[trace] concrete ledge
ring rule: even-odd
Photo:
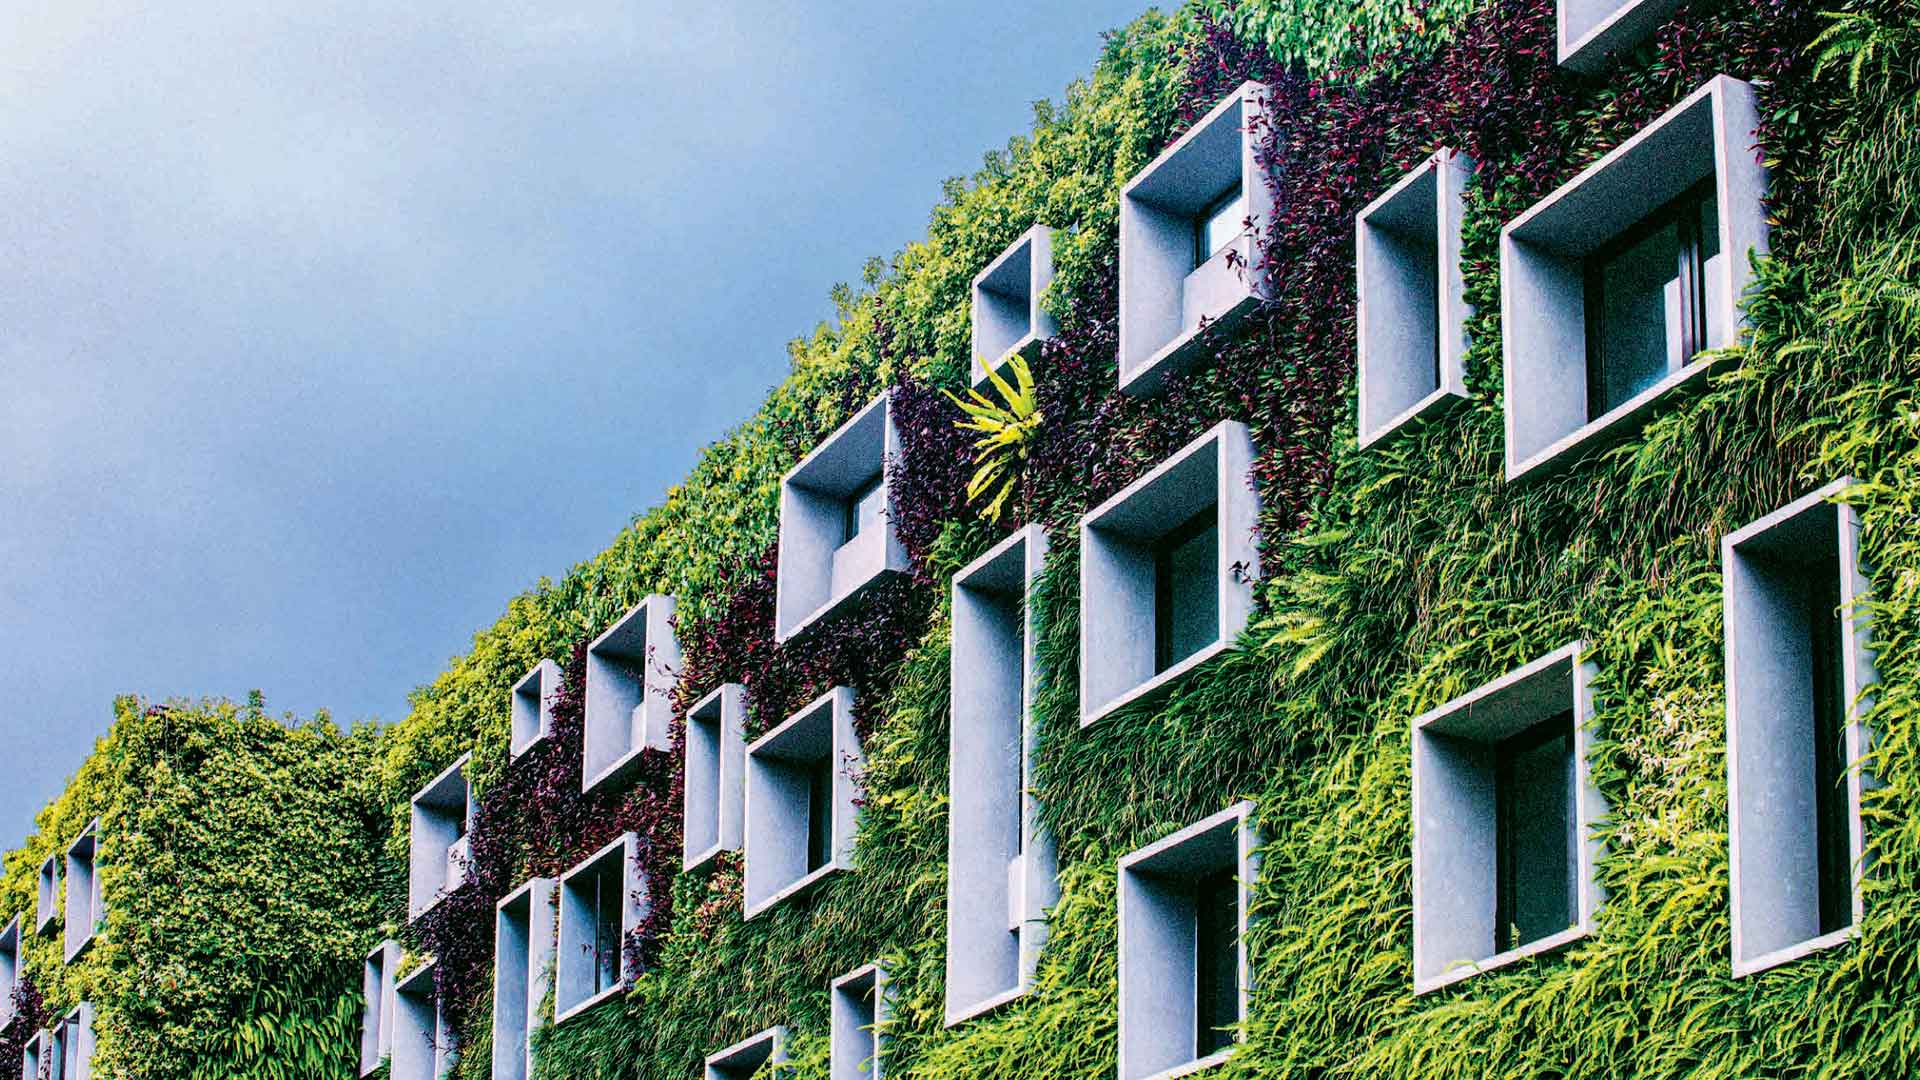
[[[684,787],[683,871],[694,871],[707,865],[721,852],[741,849],[744,795],[746,687],[731,682],[713,690],[688,710],[685,742]]]
[[[783,902],[810,890],[831,875],[851,868],[858,814],[859,776],[865,763],[853,723],[854,691],[837,686],[746,747],[743,916],[750,920]],[[812,777],[822,766],[830,770],[828,857],[820,866],[809,866],[809,796]]]
[[[1232,92],[1122,188],[1119,217],[1119,388],[1126,393],[1145,395],[1158,392],[1168,377],[1192,369],[1204,356],[1199,331],[1200,326],[1230,324],[1273,294],[1256,239],[1278,216],[1264,166],[1258,160],[1258,131],[1266,117],[1268,88],[1249,81]],[[1212,203],[1239,183],[1250,228],[1202,261],[1197,259],[1195,232]]]
[[[779,545],[776,587],[776,642],[784,642],[804,632],[887,576],[906,572],[910,565],[895,531],[886,470],[887,462],[900,456],[901,448],[891,412],[891,395],[885,392],[831,434],[782,478]],[[886,508],[878,529],[866,529],[848,541],[845,522],[851,500],[877,478]]]
[[[1594,252],[1702,180],[1714,179],[1718,211],[1718,252],[1705,269],[1710,351],[1735,344],[1744,321],[1739,305],[1752,277],[1749,254],[1768,251],[1768,230],[1764,202],[1769,176],[1751,145],[1759,116],[1752,86],[1723,75],[1713,79],[1650,125],[1503,228],[1500,243],[1507,479],[1512,481],[1601,440],[1629,436],[1647,420],[1655,403],[1705,372],[1699,361],[1689,360],[1651,388],[1597,417],[1589,416],[1587,396],[1587,324],[1583,265]]]
[[[620,994],[631,986],[629,973],[635,958],[628,956],[628,940],[650,910],[648,887],[639,862],[639,840],[635,833],[626,833],[565,873],[559,880],[558,937],[554,989],[556,1024],[563,1023]],[[618,941],[609,945],[601,923],[617,929]]]
[[[1031,713],[1040,678],[1035,652],[1036,631],[1026,598],[1043,566],[1049,543],[1042,527],[1027,526],[954,575],[952,601],[951,685],[956,688],[951,707],[945,1020],[950,1027],[1029,991],[1047,929],[1045,911],[1058,900],[1056,853],[1031,792],[1032,759],[1038,744]]]
[[[1604,898],[1595,869],[1604,850],[1594,831],[1607,812],[1591,773],[1594,668],[1584,642],[1576,641],[1412,720],[1414,993],[1424,994],[1485,971],[1563,947],[1587,935]],[[1504,951],[1496,950],[1497,862],[1494,744],[1565,712],[1572,712],[1571,811],[1574,839],[1571,859],[1573,921],[1569,928]]]
[[[552,730],[552,699],[560,690],[562,674],[558,665],[550,659],[543,659],[512,687],[511,702],[510,761],[517,761],[536,746],[550,738]]]
[[[971,385],[978,390],[988,384],[988,364],[997,371],[1015,354],[1032,361],[1036,357],[1041,343],[1057,334],[1057,325],[1041,304],[1041,297],[1053,282],[1052,229],[1037,224],[1024,233],[975,277],[971,287]]]
[[[788,1060],[786,1050],[787,1029],[783,1026],[774,1026],[705,1058],[704,1080],[752,1080],[764,1065],[783,1065]]]
[[[409,878],[409,920],[416,919],[434,907],[446,895],[465,883],[465,840],[471,821],[470,792],[465,770],[470,761],[470,753],[462,756],[412,797],[410,813]]]
[[[71,965],[94,942],[104,920],[103,899],[97,865],[99,823],[97,819],[88,824],[66,850],[65,861],[66,890],[64,918],[64,960]]]
[[[1630,50],[1657,31],[1678,6],[1680,0],[1560,0],[1557,6],[1558,59],[1561,65],[1589,75],[1602,74],[1612,57]]]
[[[451,1072],[457,1061],[457,1050],[452,1029],[437,991],[435,979],[436,962],[430,960],[396,983],[394,1033],[389,1075],[391,1080],[440,1080]]]
[[[397,942],[388,939],[368,953],[362,964],[362,1007],[359,1075],[364,1077],[374,1072],[391,1054],[395,1009],[396,975],[401,959],[401,949]]]
[[[1196,982],[1199,976],[1195,889],[1202,878],[1231,869],[1236,879],[1236,961],[1237,1015],[1243,1023],[1253,984],[1246,943],[1252,892],[1259,873],[1258,840],[1252,821],[1253,803],[1244,801],[1123,857],[1118,863],[1119,965],[1119,1080],[1167,1080],[1212,1067],[1230,1057],[1233,1046],[1201,1055],[1195,1042],[1199,1019]],[[1235,1043],[1244,1037],[1236,1030]]]
[[[1726,665],[1732,970],[1736,976],[1749,976],[1854,938],[1864,918],[1864,879],[1868,869],[1861,805],[1865,788],[1874,782],[1862,765],[1873,738],[1862,721],[1877,679],[1867,610],[1868,580],[1861,561],[1858,513],[1837,500],[1854,481],[1843,477],[1726,536],[1722,542]],[[1808,575],[1838,569],[1836,587],[1844,620],[1839,641],[1841,694],[1845,703],[1845,842],[1849,868],[1847,921],[1837,928],[1823,928],[1815,716],[1814,621],[1824,615],[1810,607]]]
[[[674,597],[653,593],[640,602],[592,642],[587,651],[584,698],[583,794],[625,782],[643,750],[671,748],[672,691],[681,667],[681,655],[671,622],[675,607]]]
[[[1157,694],[1231,645],[1250,615],[1259,560],[1254,538],[1260,503],[1252,482],[1253,443],[1246,425],[1225,420],[1082,518],[1079,531],[1081,546],[1081,724],[1085,726],[1131,702]],[[1217,541],[1213,569],[1216,584],[1217,631],[1211,642],[1162,670],[1156,670],[1156,598],[1155,544],[1210,507],[1216,512]]]
[[[886,1051],[886,1033],[891,1021],[888,983],[885,971],[876,964],[869,964],[834,980],[829,985],[830,1007],[830,1080],[883,1080]]]
[[[553,986],[554,945],[556,918],[553,879],[534,877],[496,904],[496,938],[493,993],[492,1080],[527,1080],[534,1075],[533,1036],[544,1026],[543,1005]]]

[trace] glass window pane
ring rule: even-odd
[[[1566,929],[1576,921],[1574,876],[1577,864],[1577,831],[1573,800],[1574,771],[1572,713],[1564,713],[1504,742],[1496,750],[1497,831],[1499,852],[1496,950],[1516,948]]]
[[[1590,295],[1599,297],[1599,310],[1588,312],[1593,324],[1589,403],[1590,420],[1610,411],[1658,382],[1678,362],[1673,352],[1680,347],[1681,285],[1679,278],[1678,230],[1670,226],[1652,230],[1648,235],[1590,266]]]
[[[1217,529],[1215,508],[1211,507],[1164,538],[1155,550],[1156,622],[1156,671],[1164,671],[1214,641],[1218,634]]]
[[[843,520],[843,543],[852,541],[863,532],[879,524],[886,505],[883,473],[874,476],[849,497],[845,505]]]
[[[1233,869],[1226,869],[1203,877],[1196,887],[1196,1059],[1228,1047],[1233,1042],[1232,1028],[1239,1022],[1238,977],[1238,886]]]
[[[1708,194],[1701,202],[1698,210],[1700,250],[1698,264],[1701,268],[1700,294],[1701,314],[1699,326],[1701,348],[1707,343],[1720,340],[1723,320],[1710,302],[1706,302],[1706,294],[1726,271],[1719,241],[1719,215],[1716,195]],[[1690,361],[1693,357],[1687,356],[1683,361]]]
[[[807,858],[807,871],[812,872],[827,864],[831,857],[833,760],[830,755],[808,765]]]
[[[1196,266],[1205,262],[1240,236],[1244,230],[1247,206],[1242,187],[1237,182],[1202,212],[1197,222],[1195,260]]]

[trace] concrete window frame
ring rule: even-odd
[[[783,1066],[788,1060],[786,1045],[788,1034],[787,1027],[776,1025],[707,1056],[704,1062],[704,1080],[751,1080],[764,1065]],[[775,1072],[786,1071],[776,1067]]]
[[[1854,482],[1845,477],[1797,499],[1725,537],[1722,542],[1725,625],[1732,970],[1736,978],[1755,974],[1857,938],[1864,915],[1864,879],[1869,870],[1861,806],[1865,790],[1875,783],[1863,764],[1873,739],[1863,720],[1877,676],[1871,645],[1868,578],[1862,562],[1858,511],[1838,499]],[[1845,926],[1822,934],[1818,874],[1812,873],[1817,849],[1812,747],[1816,725],[1804,644],[1811,632],[1806,597],[1793,591],[1794,562],[1826,543],[1836,558],[1843,625],[1839,641],[1844,733],[1849,919]]]
[[[50,1031],[49,1037],[43,1044],[43,1061],[53,1080],[90,1080],[94,1045],[94,1010],[90,1003],[83,1001],[62,1017]]]
[[[855,693],[843,685],[828,691],[750,744],[745,751],[744,877],[743,896],[744,918],[751,920],[786,901],[811,892],[831,876],[852,869],[864,757],[854,725]],[[822,865],[808,870],[809,780],[807,770],[827,760],[831,769],[829,856]]]
[[[436,987],[436,961],[429,960],[396,982],[393,1044],[390,1059],[390,1080],[439,1080],[449,1074],[457,1063],[458,1053],[455,1035]]]
[[[888,1028],[891,1022],[890,989],[885,970],[877,964],[868,964],[833,980],[829,985],[830,1007],[830,1080],[883,1080]]]
[[[1706,271],[1707,351],[1734,345],[1745,322],[1739,304],[1753,277],[1749,254],[1768,252],[1767,169],[1752,147],[1759,113],[1752,85],[1721,74],[1501,229],[1500,241],[1506,455],[1505,474],[1510,482],[1603,441],[1635,433],[1673,391],[1704,378],[1715,365],[1693,356],[1652,385],[1597,417],[1589,417],[1585,260],[1696,185],[1712,180],[1718,211],[1718,266]]]
[[[99,847],[99,822],[97,818],[88,824],[67,848],[65,853],[64,960],[69,964],[77,960],[96,939],[104,921],[105,913],[98,863]]]
[[[584,696],[583,794],[622,783],[637,765],[641,754],[648,749],[666,750],[671,748],[672,693],[681,667],[681,652],[672,625],[676,602],[671,595],[650,594],[591,642],[587,650]]]
[[[977,389],[987,386],[989,367],[997,372],[1015,354],[1032,361],[1039,351],[1039,345],[1059,332],[1056,323],[1040,302],[1053,280],[1052,229],[1038,223],[1026,231],[976,275],[971,284],[971,385]]]
[[[22,964],[22,941],[21,918],[17,914],[0,932],[0,1030],[4,1030],[14,1019],[14,994],[18,987]]]
[[[20,1064],[22,1080],[39,1080],[42,1073],[42,1067],[50,1058],[50,1047],[52,1036],[50,1031],[43,1029],[32,1034],[23,1045],[23,1050]]]
[[[1087,726],[1127,704],[1161,692],[1231,646],[1245,626],[1253,606],[1259,559],[1254,537],[1261,503],[1251,475],[1255,452],[1249,428],[1237,421],[1223,421],[1081,518],[1080,679],[1081,726]],[[1153,542],[1209,506],[1215,507],[1218,539],[1215,568],[1218,588],[1218,633],[1212,642],[1161,671],[1155,672],[1155,602]]]
[[[1558,63],[1588,76],[1604,73],[1611,57],[1631,49],[1650,36],[1670,18],[1679,4],[1679,0],[1559,0],[1557,7]]]
[[[1420,996],[1486,971],[1564,948],[1588,935],[1604,898],[1596,869],[1605,849],[1595,833],[1608,808],[1591,775],[1595,668],[1587,643],[1578,639],[1412,720],[1413,914],[1414,992]],[[1496,803],[1492,747],[1500,741],[1567,710],[1572,716],[1570,809],[1575,836],[1570,899],[1577,917],[1567,929],[1496,953]]]
[[[790,640],[850,602],[875,583],[907,571],[911,566],[895,530],[888,465],[903,453],[891,407],[892,393],[884,392],[828,436],[781,478],[776,600],[776,643]],[[876,481],[885,506],[880,529],[862,529],[851,539],[846,539],[844,521],[849,503]]]
[[[491,1080],[529,1080],[534,1074],[533,1037],[545,1024],[542,1007],[553,986],[556,916],[554,900],[556,881],[536,876],[522,885],[496,904]]]
[[[461,756],[413,795],[410,801],[409,886],[409,920],[417,919],[438,904],[443,898],[465,884],[468,861],[468,834],[472,821],[472,800],[466,770],[471,761],[471,752]]]
[[[510,699],[510,762],[515,762],[551,737],[553,722],[553,699],[559,692],[562,674],[558,664],[549,659],[542,659],[513,686]]]
[[[713,689],[687,711],[684,759],[683,871],[703,869],[722,852],[739,850],[742,843],[742,819],[744,814],[745,724],[747,692],[742,684],[729,683]]]
[[[1260,235],[1278,218],[1275,195],[1259,157],[1259,138],[1267,123],[1269,88],[1251,80],[1230,93],[1121,188],[1119,215],[1119,390],[1141,397],[1159,392],[1168,378],[1196,367],[1207,357],[1207,331],[1230,327],[1273,294],[1268,275],[1261,267]],[[1194,233],[1216,198],[1237,182],[1252,225],[1227,244],[1198,261]]]
[[[365,955],[362,967],[362,1007],[359,1076],[370,1076],[391,1054],[395,1010],[396,976],[402,957],[401,947],[395,940],[386,940]]]
[[[59,922],[60,912],[60,895],[59,891],[61,858],[58,854],[51,854],[41,863],[36,876],[36,904],[35,933],[44,936],[50,935]]]
[[[566,872],[559,878],[556,953],[554,978],[555,1024],[561,1024],[628,990],[632,986],[631,965],[636,958],[629,955],[628,944],[651,909],[648,885],[639,858],[639,837],[631,831],[620,836]],[[620,938],[614,959],[615,981],[597,991],[593,989],[600,959],[597,950],[592,890],[600,887],[606,877],[615,875],[620,881]]]
[[[1193,1074],[1225,1062],[1245,1035],[1237,1030],[1229,1047],[1201,1057],[1195,1044],[1197,996],[1188,992],[1198,978],[1194,885],[1199,878],[1232,868],[1236,878],[1237,919],[1236,964],[1237,1014],[1244,1024],[1253,984],[1246,939],[1252,895],[1259,871],[1259,840],[1253,820],[1254,803],[1243,801],[1122,857],[1118,864],[1119,977],[1118,1080],[1165,1080]]]
[[[1475,167],[1468,154],[1444,148],[1434,152],[1356,215],[1358,440],[1363,449],[1415,423],[1433,418],[1468,398],[1465,379],[1466,323],[1472,311],[1466,301],[1461,256],[1464,193]]]
[[[1027,599],[1048,553],[1048,538],[1041,526],[1029,524],[956,573],[952,585],[951,686],[968,689],[951,697],[945,1025],[951,1027],[1030,992],[1047,931],[1045,912],[1058,901],[1057,856],[1051,836],[1042,825],[1032,777],[1038,737],[1032,711],[1041,678],[1036,655],[1037,630]]]

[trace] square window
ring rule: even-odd
[[[1267,108],[1267,87],[1250,81],[1235,90],[1123,187],[1120,206],[1119,389],[1135,395],[1156,394],[1168,377],[1192,369],[1206,356],[1201,325],[1229,327],[1271,294],[1257,244],[1258,232],[1272,223],[1276,210],[1257,145]]]
[[[650,906],[647,884],[640,865],[637,835],[627,832],[560,878],[555,994],[556,1023],[564,1022],[628,988],[628,973],[638,959],[627,952],[629,938],[646,917]]]
[[[858,776],[864,762],[853,724],[853,690],[837,686],[749,745],[745,752],[745,851],[744,914],[750,920],[786,899],[811,890],[831,874],[850,868],[857,820]]]
[[[685,740],[683,870],[692,871],[705,866],[722,851],[738,851],[741,845],[744,792],[746,688],[730,682],[707,694],[688,711]]]
[[[363,1000],[359,1074],[363,1077],[373,1073],[391,1053],[395,999],[396,974],[401,958],[401,950],[396,941],[387,940],[367,954],[363,962],[362,992]]]
[[[1464,367],[1467,315],[1461,259],[1464,192],[1475,166],[1467,155],[1442,148],[1372,202],[1356,219],[1358,399],[1359,444],[1364,448],[1410,424],[1433,417],[1466,398]]]
[[[709,1056],[705,1060],[704,1080],[753,1080],[765,1065],[779,1066],[788,1061],[785,1046],[787,1031],[783,1026],[775,1026]]]
[[[991,262],[972,282],[972,337],[971,384],[978,389],[988,384],[988,364],[997,370],[1015,353],[1031,361],[1037,355],[1039,343],[1053,337],[1058,330],[1054,320],[1041,305],[1041,298],[1053,281],[1052,229],[1036,224]]]
[[[1229,646],[1247,623],[1259,562],[1253,539],[1260,505],[1252,481],[1253,444],[1246,426],[1232,421],[1221,423],[1084,517],[1081,523],[1081,702],[1083,726],[1138,698],[1156,693]]]
[[[59,922],[59,889],[60,858],[57,854],[48,856],[38,870],[36,881],[36,915],[35,932],[44,936],[50,933]]]
[[[1589,769],[1593,671],[1584,643],[1575,642],[1413,720],[1414,938],[1415,992],[1423,994],[1484,971],[1565,946],[1588,933],[1602,897],[1594,870],[1601,852],[1593,830],[1606,811]]]
[[[553,723],[553,700],[560,690],[562,674],[558,665],[550,659],[543,659],[512,687],[510,721],[510,760],[517,761],[529,751],[550,737]]]
[[[645,598],[589,645],[586,662],[584,711],[583,792],[592,792],[625,780],[645,749],[670,749],[671,695],[682,659],[671,621],[674,611],[674,598],[656,593]]]
[[[492,1080],[527,1080],[534,1075],[533,1035],[543,1026],[542,1006],[552,987],[555,923],[554,880],[535,877],[498,903],[496,910],[496,942],[493,996]]]
[[[1863,913],[1862,881],[1866,870],[1861,800],[1868,777],[1860,766],[1870,740],[1862,721],[1864,696],[1876,679],[1863,603],[1868,585],[1860,560],[1858,517],[1852,507],[1832,501],[1853,482],[1841,479],[1731,534],[1723,542],[1726,650],[1733,971],[1738,977],[1762,971],[1856,936]]]
[[[1223,1062],[1235,1046],[1252,986],[1245,941],[1252,888],[1258,873],[1257,842],[1251,819],[1253,803],[1243,802],[1122,858],[1119,863],[1119,1080],[1157,1080],[1190,1074]]]
[[[1026,598],[1044,563],[1049,543],[1040,526],[1029,526],[1005,540],[955,575],[952,595],[951,700],[946,995],[946,1024],[954,1025],[1028,992],[1047,931],[1045,912],[1058,898],[1054,846],[1041,821],[1031,779],[1037,739],[1031,710],[1037,688],[1036,631]]]
[[[439,900],[465,883],[467,864],[467,835],[471,817],[468,782],[464,772],[471,754],[462,756],[413,796],[411,803],[411,826],[409,856],[409,919],[417,918],[437,904]]]
[[[397,983],[395,990],[395,1024],[389,1076],[393,1080],[440,1080],[450,1074],[458,1059],[453,1031],[439,997],[436,984],[436,963],[429,961]]]
[[[885,1054],[885,1032],[890,1019],[886,973],[876,965],[868,965],[835,980],[830,985],[830,1080],[882,1080]]]
[[[1653,34],[1674,12],[1680,0],[1559,0],[1557,7],[1559,64],[1590,75],[1603,72],[1611,57],[1628,51]]]
[[[64,950],[66,963],[72,963],[92,944],[104,919],[101,885],[97,871],[98,832],[99,824],[97,820],[88,825],[66,851],[66,889],[64,928]]]
[[[895,533],[890,513],[886,463],[901,452],[890,409],[890,395],[882,394],[798,463],[782,480],[776,602],[776,641],[784,642],[828,615],[884,577],[906,571],[909,564]]]
[[[1633,434],[1670,392],[1705,375],[1710,366],[1696,361],[1698,353],[1734,345],[1743,322],[1738,305],[1751,279],[1750,253],[1767,252],[1767,170],[1751,147],[1758,121],[1753,88],[1740,80],[1719,76],[1501,230],[1502,309],[1508,479],[1514,479],[1585,446]]]
[[[0,933],[0,1030],[4,1030],[12,1021],[15,1005],[14,996],[19,984],[21,961],[21,929],[20,918],[16,915]]]

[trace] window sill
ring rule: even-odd
[[[807,894],[819,886],[831,875],[849,868],[836,859],[820,867],[777,891],[759,904],[745,906],[744,919],[751,920],[787,901]]]
[[[1506,480],[1514,483],[1530,473],[1545,472],[1544,467],[1563,458],[1570,458],[1577,449],[1593,449],[1636,434],[1649,422],[1655,409],[1666,397],[1684,387],[1700,382],[1723,366],[1724,362],[1697,358],[1627,401],[1557,440],[1524,460],[1516,462],[1509,451]],[[1509,417],[1507,437],[1510,450],[1512,444],[1511,403],[1506,403]]]
[[[615,984],[557,1013],[554,1022],[556,1026],[582,1014],[600,1004],[627,991],[631,984],[624,978]]]
[[[1591,930],[1586,924],[1580,924],[1541,939],[1478,961],[1463,962],[1431,978],[1415,980],[1415,996],[1423,995],[1481,974],[1531,958],[1558,951],[1588,936]]]
[[[1854,924],[1833,932],[1791,945],[1748,961],[1734,960],[1732,966],[1733,973],[1736,979],[1758,974],[1788,964],[1811,954],[1848,943],[1859,936],[1858,924]]]
[[[1089,712],[1083,712],[1081,726],[1085,728],[1132,703],[1150,698],[1170,687],[1199,667],[1228,649],[1232,643],[1224,640],[1217,640],[1138,686],[1112,699]]]

